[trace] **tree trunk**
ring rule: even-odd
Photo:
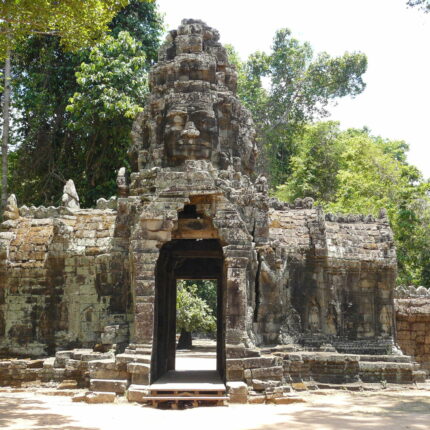
[[[10,117],[10,96],[11,90],[10,86],[11,74],[11,53],[9,48],[6,55],[4,73],[4,83],[3,100],[2,109],[3,119],[2,142],[2,181],[1,204],[2,211],[4,210],[8,196],[8,151],[9,139]]]
[[[178,341],[177,348],[178,350],[185,349],[191,349],[192,347],[192,333],[184,330],[181,330],[181,332],[180,337]]]

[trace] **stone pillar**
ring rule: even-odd
[[[248,339],[246,328],[247,300],[247,272],[248,258],[241,256],[240,250],[232,250],[225,246],[226,284],[226,312],[225,316],[226,322],[226,340],[227,358],[241,356],[243,356]]]
[[[156,268],[160,250],[163,244],[171,240],[171,231],[174,224],[170,221],[166,221],[163,215],[158,217],[141,218],[140,222],[139,229],[134,232],[131,244],[132,290],[134,302],[134,332],[132,338],[133,343],[151,347],[153,343],[154,329],[155,296],[156,284]]]
[[[134,332],[133,343],[151,345],[153,341],[154,323],[155,284],[155,268],[159,253],[157,248],[154,252],[148,252],[148,250],[141,252],[135,252],[132,257],[133,261],[133,277],[132,290],[134,294]]]

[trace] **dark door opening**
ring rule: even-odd
[[[221,379],[225,380],[225,323],[224,319],[225,311],[224,288],[225,282],[223,253],[219,241],[215,239],[177,239],[167,243],[161,248],[156,270],[156,280],[154,341],[151,368],[151,384],[168,372],[176,369],[177,335],[176,322],[177,312],[177,284],[185,282],[189,284],[211,280],[216,283],[216,369]]]

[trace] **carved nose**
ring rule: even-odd
[[[185,126],[184,130],[181,132],[181,136],[191,138],[197,138],[200,134],[199,130],[195,127],[195,125],[192,121],[188,121]]]

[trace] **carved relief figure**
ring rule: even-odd
[[[308,320],[310,332],[319,332],[320,330],[320,314],[319,307],[315,304],[311,306],[309,313],[309,320]]]

